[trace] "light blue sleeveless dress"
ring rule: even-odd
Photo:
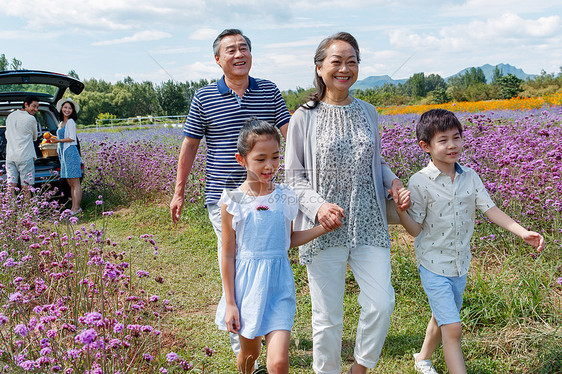
[[[235,298],[240,314],[241,325],[240,334],[249,340],[276,330],[292,330],[296,307],[294,278],[288,255],[291,231],[291,223],[298,213],[298,200],[292,188],[282,185],[276,185],[275,190],[267,196],[249,196],[237,189],[229,192],[223,191],[220,203],[226,204],[228,212],[233,215],[232,226],[236,233],[235,292]],[[216,313],[215,322],[221,330],[226,330],[225,320],[226,306],[224,292]]]
[[[63,147],[64,143],[58,143],[58,151],[60,163],[61,164],[60,169],[61,169],[60,176],[62,178],[78,178],[82,176],[81,165],[81,159],[77,147],[74,145],[70,145],[63,153]],[[57,137],[60,139],[64,139],[65,126],[57,130]]]

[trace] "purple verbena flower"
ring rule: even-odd
[[[80,334],[75,337],[75,341],[78,343],[86,344],[90,344],[94,342],[99,334],[93,329],[89,329],[82,331]]]
[[[18,365],[22,368],[27,371],[31,371],[35,369],[35,361],[31,360],[27,360],[22,362]]]
[[[19,324],[14,327],[14,332],[17,334],[21,336],[26,336],[29,332],[29,331],[28,327],[24,324]]]

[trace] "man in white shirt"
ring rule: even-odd
[[[34,143],[38,135],[36,118],[34,117],[38,110],[39,106],[39,99],[35,96],[30,95],[25,97],[22,108],[11,113],[6,120],[6,139],[7,143],[6,158],[6,165],[7,181],[10,186],[14,188],[20,182],[23,189],[29,193],[28,186],[33,186],[35,178],[35,159],[37,158]]]

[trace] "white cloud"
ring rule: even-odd
[[[298,0],[293,2],[291,6],[298,14],[304,10],[333,9],[341,9],[342,5],[341,0],[326,0],[322,1],[312,0]],[[345,7],[350,8],[358,8],[362,9],[371,8],[375,6],[388,6],[388,1],[384,0],[345,0]],[[408,2],[414,2],[413,0]]]
[[[193,48],[187,47],[181,47],[179,48],[176,46],[172,47],[162,47],[151,51],[151,52],[156,54],[167,55],[182,54],[198,52],[199,50],[198,48],[192,47]]]
[[[198,81],[202,78],[211,79],[218,78],[222,75],[222,71],[218,65],[213,61],[209,60],[208,62],[204,62],[198,61],[187,65],[183,65],[175,68],[169,71],[174,77],[177,81]]]
[[[552,8],[560,8],[561,5],[559,0],[534,0],[531,5],[528,0],[496,0],[492,1],[486,0],[469,0],[459,5],[452,5],[448,4],[442,7],[439,15],[457,17],[494,17],[502,14],[508,11],[519,14],[535,14],[544,12],[546,10],[552,10]]]
[[[188,39],[195,40],[203,40],[201,41],[210,40],[214,40],[220,32],[215,29],[206,27],[197,30],[190,35]]]
[[[253,66],[257,69],[261,67],[273,67],[282,66],[284,70],[293,70],[294,68],[298,68],[303,70],[312,72],[314,65],[312,56],[308,54],[299,54],[301,55],[293,54],[280,53],[278,54],[266,54],[260,56],[259,61],[254,61]]]
[[[504,13],[501,17],[494,19],[488,19],[486,22],[482,21],[474,21],[466,25],[455,26],[442,29],[441,34],[446,35],[450,34],[459,37],[463,35],[477,39],[507,38],[511,39],[516,38],[536,37],[541,38],[555,35],[560,29],[560,16],[541,17],[535,20],[526,20],[513,13]]]
[[[523,45],[532,45],[549,37],[554,37],[561,32],[560,16],[541,17],[537,19],[524,19],[514,13],[505,13],[500,18],[473,21],[469,23],[443,27],[438,32],[421,34],[412,32],[405,28],[396,30],[389,33],[390,43],[395,47],[414,50],[421,50],[450,49],[454,51],[466,50],[476,45],[481,47],[485,45],[496,45],[500,48],[510,48]]]
[[[21,31],[5,30],[0,31],[0,39],[8,40],[29,41],[35,42],[39,41],[43,41],[54,40],[62,34],[56,31],[48,32],[39,32]]]
[[[20,1],[0,0],[0,8],[2,12],[10,16],[23,19],[26,23],[26,28],[34,30],[42,30],[55,27],[60,28],[77,28],[81,30],[90,29],[124,30],[129,29],[134,22],[120,22],[111,16],[117,12],[121,12],[128,8],[121,5],[121,1],[93,0],[76,1],[64,0],[57,1],[56,6],[52,1],[46,0],[34,0]]]
[[[197,0],[160,0],[156,2],[151,0],[82,0],[78,1],[68,0],[58,0],[54,5],[52,0],[28,0],[24,1],[0,0],[0,13],[4,13],[10,16],[20,18],[26,22],[26,27],[39,30],[54,27],[62,27],[76,29],[82,32],[86,30],[104,31],[109,30],[123,30],[139,28],[148,23],[153,24],[170,24],[181,21],[200,22],[205,20],[206,2]]]
[[[274,43],[263,46],[263,48],[272,49],[290,48],[301,47],[307,47],[312,46],[316,47],[322,39],[315,37],[310,37],[308,38],[291,41],[280,43]]]
[[[116,44],[131,43],[138,42],[159,40],[171,37],[172,35],[166,32],[159,31],[153,30],[148,30],[144,31],[138,32],[133,35],[117,39],[103,41],[91,43],[94,46],[114,45]]]

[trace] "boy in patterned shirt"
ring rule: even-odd
[[[458,164],[462,149],[462,125],[452,112],[441,109],[433,109],[422,114],[416,126],[416,135],[420,146],[432,159],[427,166],[411,177],[405,194],[409,193],[412,204],[409,210],[397,210],[403,225],[409,233],[415,237],[414,246],[422,285],[427,295],[433,315],[427,327],[423,345],[419,353],[414,354],[416,372],[436,374],[430,358],[442,339],[446,365],[451,374],[466,373],[466,367],[461,348],[462,327],[459,313],[461,306],[471,257],[470,240],[474,229],[476,208],[482,211],[492,222],[522,238],[526,242],[540,250],[544,249],[544,239],[540,234],[525,229],[495,206],[478,175],[471,169]]]

